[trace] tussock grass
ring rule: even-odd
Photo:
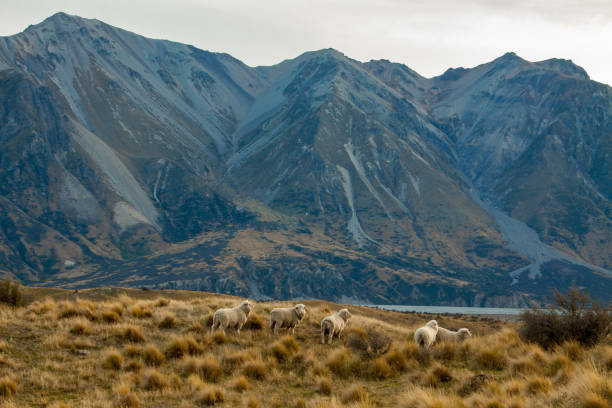
[[[0,305],[0,337],[8,340],[0,341],[0,378],[8,378],[20,387],[2,401],[3,406],[130,407],[162,406],[187,408],[199,406],[326,407],[358,408],[379,407],[557,407],[562,408],[610,406],[612,402],[612,346],[607,342],[587,347],[576,341],[564,342],[547,349],[521,339],[517,332],[518,324],[471,317],[465,320],[445,315],[403,314],[350,306],[354,316],[342,337],[331,345],[319,343],[319,320],[340,306],[307,300],[308,315],[292,336],[275,337],[269,330],[243,328],[240,337],[232,330],[211,336],[205,324],[207,316],[217,307],[234,306],[238,300],[224,296],[185,292],[125,290],[125,294],[80,291],[77,298],[71,293],[50,297],[48,292],[38,298],[30,293],[39,289],[26,288],[33,303],[20,307]],[[431,319],[437,319],[442,327],[469,327],[475,336],[460,343],[438,343],[428,350],[419,349],[411,338],[415,329]],[[273,307],[286,307],[288,302],[259,302],[254,313],[265,323]],[[151,318],[132,312],[138,308],[152,311]]]
[[[164,329],[171,329],[175,327],[176,327],[177,323],[176,317],[171,313],[167,313],[163,318],[158,324],[158,327]]]
[[[154,344],[148,344],[142,352],[142,356],[144,361],[146,365],[157,367],[161,365],[165,362],[165,357]]]
[[[123,364],[123,358],[121,354],[117,349],[111,349],[106,352],[103,363],[103,367],[107,369],[114,370],[120,370]]]
[[[143,373],[139,383],[140,387],[145,390],[163,390],[169,386],[169,382],[167,378],[161,373],[155,369],[148,369]]]
[[[260,361],[248,361],[243,365],[243,369],[242,371],[245,376],[257,380],[265,380],[269,373],[269,368],[264,362]]]
[[[240,392],[246,391],[249,387],[249,383],[246,377],[242,375],[241,375],[235,379],[232,386],[234,389]]]
[[[205,385],[202,390],[200,390],[196,398],[196,403],[205,405],[210,406],[225,402],[225,391],[221,387],[210,385]]]
[[[142,333],[139,327],[134,325],[128,325],[122,330],[118,333],[118,337],[122,338],[124,340],[129,342],[136,343],[144,342],[146,339]]]
[[[12,378],[8,376],[3,376],[5,377],[0,378],[0,397],[8,398],[12,397],[16,394],[18,390],[18,386],[16,381]]]
[[[165,353],[168,358],[181,358],[187,355],[193,355],[200,354],[203,350],[202,346],[198,344],[194,337],[188,335],[184,336],[175,336],[171,341],[167,347]]]

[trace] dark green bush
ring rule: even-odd
[[[16,282],[12,282],[11,280],[0,281],[0,302],[8,304],[14,306],[22,306],[22,294],[20,284]]]
[[[550,349],[567,341],[576,341],[585,347],[591,347],[602,341],[612,331],[612,311],[594,301],[585,293],[576,288],[572,288],[565,295],[555,290],[555,307],[547,310],[533,309],[524,312],[520,318],[522,324],[520,335],[523,340],[536,343],[546,349]]]

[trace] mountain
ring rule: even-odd
[[[591,81],[585,71],[565,59],[530,63],[511,53],[472,69],[450,69],[438,78],[425,78],[403,65],[383,60],[360,63],[333,49],[314,51],[269,67],[249,67],[229,55],[207,52],[188,45],[142,37],[97,21],[59,13],[17,35],[0,39],[0,272],[29,284],[75,287],[110,285],[187,288],[225,292],[258,298],[323,298],[352,302],[522,306],[532,300],[543,302],[555,287],[586,286],[595,298],[608,300],[612,289],[612,231],[610,157],[612,146],[612,92],[609,86]]]

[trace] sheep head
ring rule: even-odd
[[[306,313],[306,309],[305,305],[301,304],[299,304],[294,307],[294,309],[296,314],[299,320],[303,319]]]
[[[438,330],[438,324],[436,320],[430,320],[426,325],[426,326],[431,328],[437,332]]]
[[[252,303],[250,303],[247,299],[240,304],[239,308],[248,316],[254,307]]]
[[[338,314],[345,322],[349,320],[350,319],[352,315],[348,310],[349,309],[341,309],[338,313]]]
[[[459,337],[460,336],[462,339],[473,336],[472,335],[468,328],[462,328],[458,330]]]

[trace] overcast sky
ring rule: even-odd
[[[99,20],[153,38],[161,38],[191,44],[206,50],[226,52],[252,66],[274,64],[310,50],[332,47],[355,59],[363,61],[384,58],[405,64],[426,77],[438,75],[450,67],[471,67],[491,60],[511,50],[527,60],[536,61],[554,57],[570,59],[587,70],[592,79],[612,85],[612,0],[434,0],[422,1],[400,0],[161,0],[22,0],[16,1],[0,0],[2,7],[0,18],[0,35],[13,35],[59,11]]]

